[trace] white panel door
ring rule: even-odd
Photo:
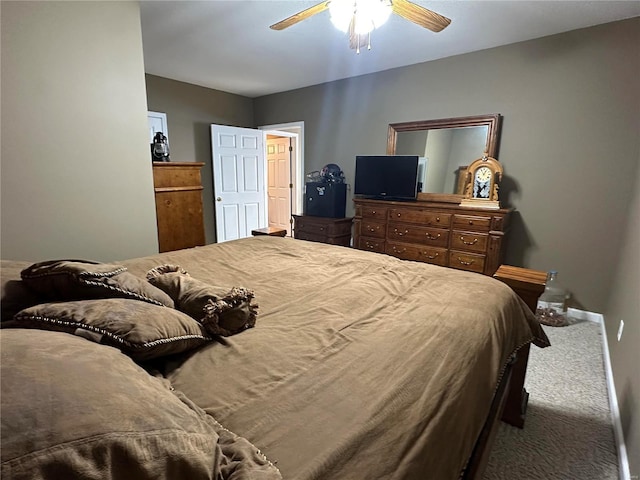
[[[292,143],[296,139],[289,137],[273,137],[267,139],[268,191],[268,226],[282,228],[287,230],[287,234],[291,236],[291,186],[292,182],[291,175],[291,167]]]
[[[211,128],[216,226],[217,243],[250,236],[253,229],[267,227],[264,140],[264,131],[258,130],[212,124]]]

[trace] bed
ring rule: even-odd
[[[39,275],[37,292],[20,274],[33,262],[3,261],[2,374],[2,478],[81,478],[378,479],[466,479],[479,472],[477,456],[486,456],[487,435],[502,410],[508,392],[523,388],[509,383],[512,363],[532,343],[543,348],[550,343],[528,307],[508,286],[490,277],[343,247],[270,236],[258,237],[115,262],[129,276],[121,289],[156,288],[175,300],[170,291],[152,282],[167,272],[225,291],[248,289],[251,322],[232,331],[213,330],[203,322],[189,323],[177,300],[171,308],[139,298],[94,300],[98,295],[86,284],[81,292],[52,283],[56,275]],[[177,331],[161,331],[161,338],[142,345],[131,331],[150,321],[156,329],[169,329],[175,319]],[[123,326],[118,323],[131,312],[132,319]],[[119,297],[111,284],[109,297]],[[98,322],[85,327],[91,315]]]

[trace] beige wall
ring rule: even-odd
[[[640,364],[640,185],[640,167],[635,174],[635,188],[626,206],[629,220],[623,238],[613,279],[610,298],[605,313],[607,324],[607,334],[611,359],[613,367],[622,425],[625,434],[631,473],[637,476],[640,474],[640,373],[638,368]],[[616,338],[619,322],[622,318],[625,323],[622,337],[619,343]],[[640,151],[637,158],[640,164]]]
[[[147,255],[158,251],[152,178],[148,140],[142,46],[138,4],[131,2],[3,2],[1,6],[2,117],[1,178],[1,236],[2,258],[33,260],[56,258],[83,258],[104,261]]]
[[[205,231],[207,244],[216,241],[214,212],[210,125],[217,124],[249,127],[253,127],[253,102],[250,98],[151,75],[146,75],[147,100],[149,110],[167,113],[168,140],[171,152],[171,161],[180,162],[205,162],[202,171]]]
[[[507,203],[516,208],[505,262],[541,270],[558,269],[561,280],[573,295],[572,306],[604,313],[618,398],[620,402],[632,474],[639,475],[640,429],[640,376],[638,372],[640,266],[638,176],[640,157],[640,51],[640,17],[549,37],[255,99],[255,119],[258,125],[301,120],[305,122],[306,171],[316,170],[329,161],[341,165],[348,181],[353,182],[355,155],[362,153],[385,153],[387,123],[495,113],[504,115],[499,157],[507,174],[501,194]],[[614,339],[621,317],[626,321],[625,333],[620,344]],[[353,211],[348,200],[349,214]]]

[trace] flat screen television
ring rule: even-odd
[[[419,157],[412,155],[362,155],[356,157],[354,188],[354,195],[368,198],[394,200],[416,200],[418,185],[418,173]]]

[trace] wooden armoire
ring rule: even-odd
[[[160,253],[164,252],[205,245],[203,212],[202,185],[200,169],[205,165],[201,162],[153,162],[153,173],[157,220],[159,247]]]

